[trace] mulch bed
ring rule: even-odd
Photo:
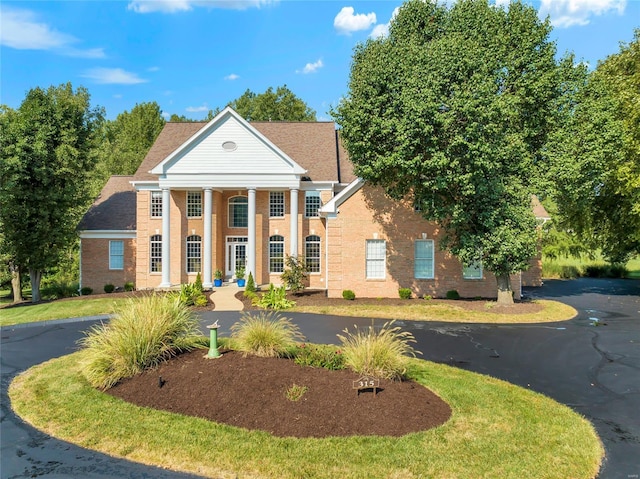
[[[377,305],[401,307],[417,303],[426,304],[445,304],[469,310],[513,315],[531,313],[535,313],[543,309],[543,305],[527,300],[516,300],[513,305],[500,305],[493,299],[466,299],[454,300],[438,299],[426,300],[422,299],[378,298],[357,298],[352,301],[341,298],[327,298],[325,290],[305,290],[298,294],[287,293],[287,298],[294,301],[297,306],[345,306],[345,304],[364,305]],[[243,302],[244,310],[259,310],[260,308],[252,305],[250,299],[246,298],[242,292],[238,292],[234,297]]]
[[[206,350],[198,350],[178,356],[164,363],[159,367],[123,381],[106,392],[138,405],[206,419],[217,422],[253,430],[262,430],[281,437],[317,437],[363,435],[398,436],[429,429],[445,423],[451,417],[451,409],[444,401],[428,389],[412,381],[397,381],[381,380],[377,395],[370,389],[359,392],[352,387],[358,375],[348,370],[332,371],[321,368],[302,367],[288,359],[247,356],[235,351],[224,351],[219,359],[205,359]],[[308,391],[297,401],[288,400],[284,393],[294,384],[308,387]]]

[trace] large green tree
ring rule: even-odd
[[[316,121],[316,112],[307,105],[304,101],[299,98],[285,85],[276,88],[276,91],[271,86],[263,93],[257,94],[247,89],[243,95],[228,104],[244,118],[250,121]]]
[[[566,93],[559,124],[550,144],[549,153],[554,165],[550,171],[554,186],[553,190],[562,225],[578,233],[583,240],[593,248],[600,248],[611,262],[624,262],[630,255],[640,253],[640,29],[635,31],[635,39],[629,44],[622,44],[619,53],[612,55],[598,65],[593,72],[587,73],[585,67],[576,67]]]
[[[542,167],[541,150],[546,141],[558,94],[558,69],[555,58],[555,44],[549,40],[550,22],[539,20],[536,10],[520,2],[512,3],[505,9],[490,5],[486,0],[459,0],[450,9],[433,1],[411,0],[402,6],[391,24],[388,37],[370,40],[356,47],[350,77],[348,94],[333,112],[356,172],[372,184],[382,186],[392,198],[410,198],[420,207],[424,218],[440,223],[444,234],[441,244],[467,264],[482,260],[483,268],[496,274],[499,302],[513,302],[509,275],[526,268],[536,252],[536,223],[531,207],[531,195],[537,173]]]
[[[165,123],[160,106],[155,102],[149,102],[135,105],[131,110],[119,114],[114,121],[105,122],[104,129],[104,139],[101,146],[102,153],[101,170],[104,181],[111,175],[133,175],[162,129]]]
[[[17,265],[28,270],[32,289],[32,301],[40,301],[40,282],[43,272],[57,264],[60,255],[75,238],[75,228],[90,199],[89,180],[96,163],[96,135],[103,120],[103,110],[90,107],[90,94],[83,87],[75,89],[69,83],[47,89],[35,88],[30,90],[17,110],[6,109],[0,116],[0,221],[3,229],[3,249]]]

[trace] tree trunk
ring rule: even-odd
[[[42,276],[42,271],[29,268],[29,272],[32,291],[32,303],[36,303],[41,300],[40,291],[40,284]]]
[[[9,269],[11,273],[11,281],[13,297],[13,303],[18,303],[23,301],[21,286],[21,276],[19,267],[13,262],[9,262]]]
[[[498,291],[497,304],[514,304],[513,296],[513,292],[511,287],[510,278],[510,274],[496,274],[497,286]]]

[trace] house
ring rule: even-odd
[[[167,288],[194,281],[199,272],[205,287],[211,287],[216,269],[232,281],[237,267],[246,267],[258,284],[279,283],[286,255],[304,255],[309,269],[309,288],[326,290],[329,297],[340,297],[345,289],[353,290],[358,297],[397,297],[399,287],[409,287],[418,295],[441,297],[454,288],[464,297],[496,297],[496,280],[478,264],[465,267],[454,257],[438,248],[439,226],[423,219],[410,204],[391,200],[379,188],[370,186],[355,175],[332,122],[248,122],[228,107],[208,123],[167,123],[134,175],[112,177],[78,226],[81,242],[81,285],[100,292],[107,282],[119,287],[130,281],[139,289]],[[521,284],[540,284],[540,259],[534,257],[530,271],[513,276],[512,284],[518,298]]]

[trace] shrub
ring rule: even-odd
[[[159,296],[155,294],[147,297],[131,299],[116,308],[114,318],[108,323],[93,326],[79,342],[86,350],[82,365],[82,371],[91,385],[103,389],[108,389],[124,378],[130,377],[142,371],[156,366],[161,362],[181,352],[203,347],[207,344],[206,338],[199,333],[199,321],[193,317],[188,309],[171,295]]]
[[[355,300],[356,296],[354,292],[351,290],[343,290],[342,295],[343,298],[347,300]]]
[[[425,301],[429,301],[433,299],[431,295],[425,294],[424,296],[423,294],[423,298]]]
[[[418,352],[408,343],[416,342],[411,332],[401,332],[399,327],[392,327],[393,321],[384,324],[380,331],[376,331],[373,325],[369,326],[368,330],[362,331],[355,325],[355,332],[351,333],[347,329],[343,330],[345,336],[337,335],[341,342],[345,365],[359,374],[384,379],[401,379],[405,376],[408,356],[414,356]]]
[[[303,366],[336,370],[344,369],[344,356],[341,351],[332,345],[316,345],[302,344],[297,347],[293,353],[294,361],[298,365]]]
[[[124,285],[124,289],[127,293],[128,292],[134,291],[135,287],[134,283],[132,282],[126,282]]]
[[[591,278],[624,278],[628,276],[628,271],[624,265],[617,264],[607,265],[592,265],[585,266],[584,275]]]
[[[294,293],[304,290],[305,286],[304,283],[307,278],[307,270],[306,261],[303,256],[293,256],[287,255],[285,261],[285,269],[281,275],[281,279],[289,290]]]
[[[70,297],[78,296],[79,285],[73,282],[53,281],[46,286],[41,289],[41,294],[42,298],[51,299],[60,299]]]
[[[238,350],[261,357],[278,357],[285,356],[288,350],[294,348],[297,340],[304,340],[304,336],[300,332],[298,327],[292,323],[290,319],[282,316],[275,312],[263,312],[254,315],[244,313],[238,322],[231,327],[232,337]]]
[[[200,272],[198,272],[195,280],[193,284],[193,286],[194,290],[199,292],[202,293],[203,293],[204,289],[203,286]]]
[[[115,290],[115,286],[112,284],[106,284],[104,287],[105,294],[106,293],[111,293]]]
[[[182,284],[180,290],[177,294],[177,300],[181,303],[187,306],[203,306],[207,304],[207,300],[205,296],[196,283],[189,284]]]
[[[624,266],[626,265],[618,264],[611,264],[609,273],[611,278],[628,278],[629,276],[629,270]]]
[[[276,288],[272,282],[269,286],[269,290],[260,297],[257,297],[252,300],[253,305],[266,309],[273,309],[275,310],[286,309],[294,306],[296,302],[286,299],[286,290],[284,286]]]
[[[255,296],[256,288],[255,281],[251,272],[249,274],[246,282],[244,294],[246,297],[250,297]]]
[[[412,292],[410,288],[401,288],[397,291],[399,292],[399,297],[402,299],[411,299],[412,296]]]
[[[308,391],[308,386],[300,386],[294,383],[291,387],[287,388],[285,393],[285,397],[289,400],[294,402],[300,400],[304,394]]]
[[[457,290],[450,290],[446,292],[446,299],[452,300],[456,300],[460,299],[460,296]]]
[[[83,296],[87,295],[91,295],[93,293],[93,289],[89,287],[82,287],[80,291],[81,295]]]

